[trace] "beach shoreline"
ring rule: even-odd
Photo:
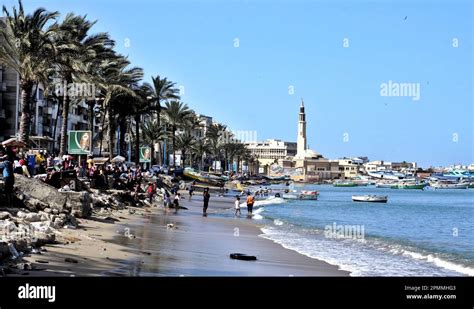
[[[46,253],[25,255],[24,260],[39,270],[22,272],[16,275],[41,276],[348,276],[349,272],[340,270],[337,266],[306,256],[282,246],[269,239],[262,237],[261,224],[257,220],[247,219],[244,208],[241,217],[233,217],[233,198],[212,196],[207,217],[202,217],[202,196],[195,196],[188,202],[186,194],[181,194],[186,197],[180,204],[188,209],[181,209],[176,213],[174,209],[164,209],[163,207],[133,208],[116,211],[110,214],[110,222],[102,222],[93,218],[79,220],[79,227],[75,230],[61,229],[62,239],[70,239],[69,244],[45,246]],[[229,258],[231,253],[241,253],[257,256],[257,261],[242,261]],[[136,213],[130,215],[131,209]]]

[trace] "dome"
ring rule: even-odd
[[[310,149],[307,149],[305,152],[305,158],[317,158],[322,156],[318,153]]]
[[[295,158],[302,159],[310,159],[315,158],[313,159],[321,158],[322,156],[322,155],[318,153],[313,150],[309,149],[308,149],[304,151],[303,157],[301,154],[297,154],[295,157]]]

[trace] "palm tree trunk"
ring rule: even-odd
[[[158,155],[157,164],[161,166],[162,164],[163,151],[162,150],[162,143],[160,142],[158,142]]]
[[[154,164],[155,162],[154,163],[155,159],[155,141],[153,140],[151,140],[151,161],[150,166]]]
[[[141,115],[137,114],[133,117],[135,117],[135,155],[136,155],[135,159],[135,163],[138,167],[139,163],[139,149],[140,143],[139,132],[140,116]]]
[[[102,129],[100,133],[100,143],[99,156],[102,156],[103,140],[104,135],[103,132],[104,127],[105,125],[106,113],[104,110],[103,115],[101,122]],[[105,103],[104,101],[104,105],[105,107]]]
[[[113,148],[114,142],[114,137],[113,118],[112,111],[110,106],[107,106],[107,112],[106,110],[107,117],[108,129],[107,133],[108,139],[108,144],[109,158],[110,160],[113,158],[114,150],[114,146]]]
[[[60,138],[60,157],[61,157],[67,153],[67,129],[69,116],[70,98],[66,93],[63,99],[63,104],[61,129]]]
[[[67,154],[67,132],[69,116],[70,101],[70,97],[68,92],[67,89],[64,89],[63,98],[62,122],[61,127],[60,150],[60,156]],[[67,85],[69,85],[73,83],[72,76],[71,74],[66,73],[65,80]]]
[[[125,141],[125,136],[127,129],[127,121],[126,117],[121,117],[120,120],[120,134],[119,145],[120,155],[126,157],[127,149],[127,145]]]
[[[94,114],[95,100],[90,100],[86,103],[88,103],[89,111],[89,117],[90,115],[89,122],[89,130],[91,130],[92,134],[92,138],[94,135]]]
[[[28,143],[29,139],[30,127],[31,116],[30,112],[31,98],[31,93],[33,89],[33,83],[30,81],[23,81],[20,83],[21,91],[21,97],[22,101],[21,110],[20,126],[19,131],[19,139],[21,142]]]
[[[173,166],[176,171],[176,157],[175,144],[175,140],[176,126],[173,126],[172,131],[173,129],[172,134],[172,139],[173,155]]]
[[[56,134],[58,121],[60,112],[62,105],[62,99],[60,100],[58,100],[58,109],[56,114],[54,127],[53,134],[53,150],[55,153],[56,149],[57,141]]]

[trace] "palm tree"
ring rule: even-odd
[[[199,167],[202,172],[204,165],[204,156],[210,152],[210,148],[206,138],[202,138],[198,140],[197,140],[195,144],[193,145],[192,150],[193,154],[194,154],[196,159],[199,160]]]
[[[0,26],[0,57],[1,65],[6,65],[17,72],[20,80],[21,98],[21,115],[19,133],[19,140],[23,142],[27,143],[29,139],[31,114],[31,107],[33,91],[34,86],[40,83],[47,84],[52,73],[54,55],[55,51],[53,39],[55,32],[52,27],[47,25],[56,19],[60,13],[56,12],[49,12],[42,8],[38,8],[31,14],[25,15],[22,2],[19,0],[19,7],[18,11],[14,6],[11,14],[4,5],[3,12],[6,17],[6,26]]]
[[[129,102],[125,107],[125,113],[128,113],[133,116],[135,125],[135,151],[136,155],[135,159],[135,163],[139,165],[139,158],[140,136],[140,124],[143,119],[147,116],[154,115],[156,112],[155,106],[151,98],[151,90],[147,85],[143,84],[138,86],[134,87],[135,97],[133,98],[129,98]],[[158,119],[156,129],[160,129]]]
[[[158,126],[160,126],[160,116],[162,108],[162,103],[171,100],[176,100],[180,98],[178,94],[179,90],[176,88],[176,84],[174,82],[170,81],[166,78],[162,78],[158,75],[155,77],[152,76],[152,84],[144,83],[144,86],[148,88],[152,103],[154,104],[154,110],[156,111],[157,115]]]
[[[212,124],[209,128],[207,132],[206,137],[208,140],[211,151],[214,157],[214,170],[218,169],[217,168],[217,160],[219,160],[221,156],[221,152],[223,143],[223,135],[226,130],[227,126],[220,124]]]
[[[173,167],[176,168],[176,149],[175,145],[176,139],[176,133],[177,129],[190,120],[193,114],[191,109],[189,109],[188,105],[183,103],[179,101],[174,100],[166,103],[166,109],[164,112],[164,118],[170,127],[172,135],[173,160]]]
[[[105,59],[101,65],[101,73],[97,80],[99,88],[104,94],[104,99],[103,103],[105,111],[105,118],[107,118],[107,129],[109,156],[110,160],[113,156],[114,132],[115,115],[113,103],[113,99],[124,94],[135,98],[136,94],[133,89],[143,77],[143,69],[134,67],[134,68],[127,69],[130,63],[127,59],[120,55],[117,55],[112,58]]]
[[[114,44],[107,33],[102,33],[91,35],[88,33],[95,23],[87,20],[85,16],[77,16],[71,13],[65,17],[62,23],[55,27],[57,35],[55,36],[56,58],[56,62],[58,69],[58,73],[67,87],[78,81],[90,80],[86,77],[89,62],[95,63],[110,54],[106,48],[112,48]],[[63,90],[61,98],[63,102],[60,150],[61,155],[66,154],[67,138],[67,131],[70,109],[71,100],[73,97],[77,103],[85,99],[93,99],[94,94],[88,94],[92,97],[84,97],[84,94],[70,94],[67,88]]]
[[[225,144],[224,144],[223,148],[225,149],[226,157],[225,155],[226,160],[225,160],[227,168],[229,168],[234,161],[235,157],[239,157],[245,149],[245,145],[239,142],[235,141],[236,142],[232,142]],[[237,162],[238,164],[238,159]]]
[[[179,135],[176,140],[176,148],[180,150],[181,150],[181,152],[183,163],[183,168],[186,164],[186,154],[188,149],[193,149],[193,148],[196,143],[196,139],[190,132],[186,130],[183,134]]]
[[[159,122],[155,120],[149,120],[143,124],[141,129],[143,138],[145,142],[146,142],[154,147],[155,143],[163,140],[167,138],[167,133],[159,126]],[[152,163],[154,159],[154,151],[152,151]]]

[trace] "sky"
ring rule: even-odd
[[[166,76],[181,87],[183,101],[198,113],[208,115],[235,131],[248,131],[260,140],[272,138],[296,142],[299,105],[303,97],[306,109],[308,143],[310,148],[330,159],[355,156],[367,156],[372,160],[417,162],[423,167],[474,163],[473,32],[473,4],[470,0],[332,1],[249,0],[245,1],[189,0],[165,1],[139,0],[83,0],[79,1],[27,0],[24,8],[29,12],[38,7],[59,11],[64,15],[68,12],[85,15],[98,22],[92,30],[109,32],[117,43],[117,51],[129,57],[133,65],[145,68],[145,81],[150,82],[153,75]],[[10,9],[17,1],[3,0],[5,6]]]

